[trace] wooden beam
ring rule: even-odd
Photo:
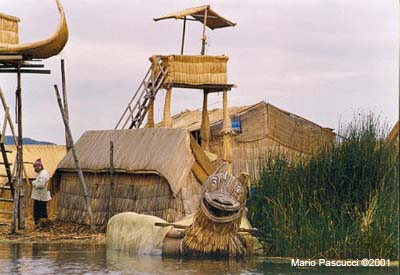
[[[185,38],[186,22],[186,16],[184,17],[183,28],[182,36],[181,49],[181,55],[183,55],[184,49]]]
[[[33,74],[51,74],[51,71],[49,70],[40,70],[26,69],[22,69],[21,68],[20,73]],[[18,70],[16,69],[0,69],[0,73],[18,73]]]
[[[65,66],[64,59],[61,59],[61,68],[62,86],[63,104],[64,111],[67,122],[69,123],[69,112],[67,96],[67,91],[65,73]],[[67,132],[65,131],[66,146],[67,152],[70,150],[70,141]]]
[[[23,60],[23,56],[21,55],[0,55],[0,61],[4,61],[17,60]]]
[[[236,85],[232,84],[204,84],[196,85],[181,83],[175,83],[171,82],[173,83],[168,83],[169,86],[173,88],[177,88],[192,89],[206,90],[210,93],[226,91],[230,91],[231,89],[236,87]]]
[[[16,136],[13,119],[12,118],[9,112],[9,111],[4,114],[8,117],[7,118],[11,131],[15,147],[18,148],[18,142]],[[2,89],[0,87],[0,99],[1,99],[4,110],[9,110],[6,100],[3,93]],[[23,167],[23,171],[25,178],[27,184],[29,185],[30,183],[28,177],[28,173],[27,175],[25,164]]]
[[[19,66],[22,68],[44,68],[44,64],[35,64],[27,63],[23,63]],[[5,64],[0,64],[0,69],[7,68],[15,68],[16,66],[16,64],[12,64],[9,63]]]
[[[2,131],[1,133],[0,144],[3,143],[4,143],[4,141],[6,134],[6,129],[7,125],[8,113],[9,111],[8,106],[6,110],[5,108],[5,113],[4,118]]]
[[[114,165],[114,145],[113,141],[110,141],[110,189],[107,207],[107,221],[111,218],[112,202],[113,195],[114,189],[115,168]]]
[[[171,223],[163,222],[158,222],[154,223],[155,226],[164,227],[172,226],[173,227],[179,229],[186,229],[191,225],[183,225]],[[254,234],[259,234],[260,231],[256,228],[239,228],[238,231],[239,232]]]
[[[205,55],[206,36],[206,32],[207,16],[208,8],[206,9],[205,10],[203,23],[203,27],[202,42],[201,55]]]

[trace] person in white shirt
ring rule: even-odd
[[[46,219],[46,221],[48,217],[47,212],[47,203],[51,198],[50,193],[47,189],[47,185],[50,178],[49,174],[44,168],[40,158],[34,162],[33,166],[35,171],[38,175],[36,179],[32,183],[32,193],[31,197],[33,200],[33,214],[35,225],[39,225],[40,219]]]

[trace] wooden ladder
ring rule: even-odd
[[[6,174],[1,175],[0,173],[0,177],[7,177],[7,183],[0,187],[0,202],[10,203],[14,203],[14,182],[16,170],[16,163],[14,163],[13,170],[10,169],[12,165],[9,161],[7,153],[12,153],[12,151],[6,149],[4,144],[6,135],[7,123],[10,127],[11,131],[14,142],[14,144],[17,144],[17,140],[14,129],[13,125],[13,121],[10,115],[8,106],[1,88],[0,89],[0,97],[4,110],[4,119],[1,130],[0,135],[0,149],[2,162],[0,162],[0,165],[4,166]],[[11,198],[2,198],[3,191],[11,192]],[[6,214],[13,215],[13,211],[9,211],[0,209],[0,214]],[[26,172],[24,168],[25,177],[26,176]]]
[[[160,57],[157,56],[155,62],[151,65],[136,92],[131,99],[114,129],[126,129],[127,126],[130,129],[140,127],[148,111],[150,105],[154,99],[159,89],[162,88],[164,82],[167,77],[168,73],[168,69],[162,63]]]
[[[3,130],[0,134],[0,150],[1,154],[2,162],[0,162],[0,165],[4,166],[6,174],[0,174],[0,177],[5,177],[7,178],[7,182],[4,186],[0,186],[1,193],[0,194],[2,195],[4,190],[5,191],[10,191],[11,193],[11,198],[4,198],[0,195],[0,202],[13,203],[14,203],[14,178],[15,170],[14,168],[12,173],[11,169],[11,165],[13,164],[9,163],[9,162],[7,154],[12,152],[13,151],[6,150],[4,142],[5,140],[7,120],[8,120],[9,112],[8,108],[5,109],[5,110],[3,126]],[[11,215],[14,213],[11,211],[0,209],[0,214],[7,214]],[[2,93],[0,89],[0,91],[2,97]]]

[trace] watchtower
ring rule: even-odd
[[[166,89],[166,94],[163,115],[162,127],[172,127],[171,110],[172,89],[181,88],[199,90],[203,92],[202,116],[200,136],[201,140],[201,146],[204,151],[209,151],[210,130],[210,126],[208,114],[208,95],[211,93],[222,92],[223,100],[223,117],[224,119],[222,133],[223,133],[224,149],[223,159],[230,164],[232,161],[232,145],[231,136],[232,132],[230,119],[228,113],[228,92],[236,85],[228,83],[227,70],[229,57],[224,55],[214,56],[205,54],[206,37],[206,28],[215,29],[235,26],[236,24],[223,17],[217,13],[208,5],[198,7],[190,8],[153,19],[157,21],[168,19],[175,19],[183,21],[183,26],[181,47],[181,51],[179,55],[154,55],[150,57],[151,66],[145,75],[136,92],[130,100],[121,117],[117,123],[114,129],[139,128],[142,124],[147,114],[147,122],[145,127],[155,127],[154,120],[154,104],[157,94],[160,89]],[[184,53],[186,25],[187,21],[197,21],[203,24],[202,40],[200,55],[188,55]]]

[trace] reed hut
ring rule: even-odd
[[[24,190],[26,210],[26,216],[32,216],[32,200],[30,199],[31,191],[31,186],[29,182],[35,179],[37,175],[33,168],[32,164],[36,159],[41,158],[45,168],[52,177],[59,162],[66,154],[66,147],[58,145],[24,145],[23,149],[24,165],[24,171],[27,172],[23,174],[24,178]],[[8,154],[8,159],[10,163],[15,164],[16,155],[17,151],[14,145],[7,145],[6,150],[12,152]],[[56,210],[57,202],[57,197],[55,197],[48,203],[48,211],[49,215],[54,215]],[[5,211],[12,211],[14,205],[10,202],[2,201],[0,203],[0,210]],[[12,199],[10,190],[0,190],[0,198]],[[0,177],[0,185],[3,186],[7,185],[8,181],[7,177]],[[2,164],[0,167],[0,175],[6,175],[5,167]],[[3,218],[10,218],[10,215],[6,214],[1,214]],[[50,184],[48,188],[51,188]],[[14,164],[11,168],[13,169]]]
[[[231,120],[233,133],[232,136],[232,156],[233,174],[237,176],[242,172],[248,172],[252,181],[258,179],[259,173],[268,152],[282,152],[288,154],[294,158],[310,155],[321,146],[333,143],[335,139],[335,134],[332,129],[322,127],[306,119],[276,107],[271,104],[262,101],[253,105],[229,108],[229,115]],[[209,117],[211,132],[209,148],[211,152],[223,158],[223,109],[214,109],[209,111]],[[172,128],[186,128],[201,145],[201,123],[202,113],[200,110],[196,111],[191,111],[187,110],[172,117]]]
[[[180,129],[154,128],[142,128],[130,130],[89,131],[83,134],[76,144],[76,149],[89,193],[95,225],[102,225],[106,223],[109,217],[122,212],[131,211],[144,214],[157,216],[169,222],[173,222],[179,220],[188,214],[194,213],[198,208],[202,188],[198,171],[203,171],[191,146],[190,134],[186,130]],[[58,220],[88,224],[83,194],[78,179],[72,154],[68,153],[57,167],[58,211]],[[110,161],[110,140],[114,146],[113,165]],[[115,171],[112,177],[110,171],[112,165]]]

